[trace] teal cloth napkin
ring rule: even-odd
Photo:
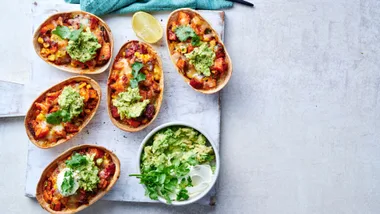
[[[173,10],[179,8],[207,9],[212,10],[232,7],[233,3],[225,0],[64,0],[69,3],[80,4],[82,10],[92,13],[99,16],[111,13],[121,14],[132,13],[138,11],[162,11]]]

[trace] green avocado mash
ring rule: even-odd
[[[194,65],[195,68],[197,72],[204,75],[205,76],[209,76],[211,75],[210,68],[213,64],[216,56],[214,52],[208,47],[207,43],[203,43],[203,44],[196,48],[191,52],[185,55],[186,58],[189,59],[190,64]]]
[[[71,40],[68,42],[67,51],[71,58],[79,61],[83,63],[88,61],[94,58],[96,55],[97,50],[101,47],[95,35],[90,32],[80,32],[79,36],[75,41]]]
[[[79,115],[83,110],[84,102],[84,98],[81,96],[77,90],[70,86],[66,86],[61,93],[58,98],[58,103],[60,107],[60,110],[64,111],[68,113],[70,119]]]
[[[71,159],[66,161],[66,166],[73,170],[78,178],[79,187],[83,188],[86,191],[91,191],[97,188],[97,184],[99,183],[99,176],[98,178],[99,169],[95,164],[93,160],[95,154],[91,155],[81,155],[77,153],[75,153],[71,158]]]
[[[189,196],[187,188],[193,186],[192,180],[189,174],[192,167],[198,165],[210,165],[211,168],[215,166],[215,155],[211,146],[206,145],[207,141],[204,135],[191,128],[185,127],[169,127],[156,133],[144,149],[141,161],[141,174],[135,174],[129,175],[140,178],[140,182],[146,186],[146,194],[152,199],[157,200],[159,196],[164,197],[170,204],[174,194],[177,201],[183,200],[187,200]]]
[[[144,154],[142,158],[143,162],[142,163],[144,169],[149,169],[163,165],[169,166],[173,164],[178,160],[181,164],[186,162],[192,165],[194,165],[206,162],[213,159],[213,151],[212,147],[206,145],[207,140],[203,135],[191,128],[179,128],[177,129],[167,129],[163,131],[156,133],[153,138],[152,145],[144,147]]]
[[[148,105],[150,101],[149,100],[145,100],[141,102],[140,101],[141,97],[139,92],[139,88],[134,88],[128,87],[127,91],[119,93],[117,98],[114,98],[112,101],[113,105],[118,108],[118,112],[120,115],[121,119],[127,118],[127,119],[139,117],[145,109],[147,105]]]

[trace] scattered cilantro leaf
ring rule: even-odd
[[[201,41],[199,36],[197,35],[193,37],[192,36],[191,42],[192,46],[200,46],[201,45]]]
[[[69,40],[76,41],[79,37],[80,33],[83,31],[83,27],[82,24],[80,29],[71,31],[69,38]]]
[[[71,170],[69,170],[65,172],[63,181],[61,185],[61,190],[62,188],[63,193],[68,193],[72,192],[72,191],[74,187],[74,179],[73,174]]]
[[[136,79],[132,79],[131,78],[130,83],[131,88],[135,88],[138,87],[138,83]]]
[[[190,156],[187,161],[190,165],[194,166],[198,164],[198,161],[197,161],[195,156]]]
[[[56,125],[61,123],[62,121],[65,122],[69,122],[71,119],[70,114],[65,110],[58,110],[58,111],[51,113],[46,116],[46,122],[50,124]]]
[[[133,79],[130,80],[130,84],[131,88],[135,88],[138,87],[138,83],[146,79],[146,75],[142,73],[139,73],[139,72],[142,68],[143,67],[143,63],[139,62],[134,62],[131,67],[132,67],[132,69]]]
[[[146,189],[146,195],[150,197],[153,200],[158,200],[158,196],[162,197],[170,204],[172,200],[170,197],[171,194],[175,192],[176,189],[180,189],[176,200],[187,200],[189,197],[187,191],[185,187],[192,186],[192,181],[190,176],[187,178],[182,178],[179,183],[179,178],[189,173],[190,170],[186,164],[180,164],[176,166],[174,164],[168,167],[162,166],[162,165],[154,169],[142,172],[141,174],[131,174],[128,176],[133,176],[140,179],[140,183],[145,185]]]
[[[83,27],[82,24],[80,29],[71,31],[67,26],[57,26],[52,32],[52,34],[54,34],[58,36],[63,39],[68,39],[74,41],[76,41],[79,37],[80,33],[83,31]]]
[[[141,70],[143,66],[143,63],[139,62],[134,62],[131,67],[132,67],[132,70],[137,72]]]
[[[186,189],[182,189],[178,192],[176,200],[180,201],[181,200],[185,200],[189,199],[188,191]]]
[[[195,32],[191,27],[187,26],[180,26],[175,29],[175,33],[178,39],[183,42],[184,40],[185,42],[188,38],[192,37],[190,38],[197,36]]]
[[[76,168],[82,165],[83,165],[87,164],[87,160],[85,156],[83,156],[78,153],[74,153],[74,155],[72,156],[70,160],[68,160],[65,162],[68,167],[71,168]]]
[[[136,76],[136,80],[139,82],[142,81],[146,79],[146,75],[142,73],[138,73],[137,78]]]
[[[66,26],[57,26],[52,32],[52,34],[54,34],[58,36],[63,39],[67,39],[69,38],[71,33],[70,29]]]

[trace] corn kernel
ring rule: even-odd
[[[89,83],[86,87],[88,89],[90,89],[92,87]]]
[[[43,45],[46,49],[47,48],[51,45],[48,43],[43,43]]]
[[[57,57],[62,57],[66,56],[66,51],[62,50],[57,51],[57,55],[56,53]]]
[[[76,67],[76,64],[72,61],[70,64],[72,67]]]
[[[37,42],[38,40],[38,43],[42,44],[44,41],[41,37],[38,37]]]
[[[52,41],[57,41],[55,42],[60,41],[62,40],[58,35],[54,34],[52,34],[50,38]]]
[[[173,23],[171,30],[174,32],[176,29],[176,25],[174,24]]]
[[[158,66],[156,65],[155,64],[154,71],[154,78],[157,82],[160,78],[160,70]]]
[[[40,55],[48,56],[46,55],[50,54],[50,50],[46,48],[42,48],[40,53],[42,54]]]
[[[90,109],[86,109],[84,110],[86,114],[90,114],[91,112],[91,110]]]
[[[85,85],[86,87],[86,83],[82,83],[79,87],[79,89],[84,87]]]
[[[45,115],[41,113],[39,114],[38,115],[36,118],[37,121],[44,121],[45,119]]]
[[[48,60],[51,61],[55,61],[56,56],[53,54],[52,54],[48,56]]]
[[[210,41],[210,49],[213,49],[215,47],[216,43],[216,42],[217,41],[214,40]]]
[[[122,54],[124,57],[126,55],[124,51]]]

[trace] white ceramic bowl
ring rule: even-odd
[[[169,205],[175,205],[177,206],[190,204],[197,201],[206,195],[211,189],[214,185],[217,179],[219,172],[220,166],[220,162],[219,153],[213,141],[205,132],[198,128],[193,125],[187,124],[189,123],[179,122],[170,122],[161,125],[152,130],[143,140],[140,146],[138,153],[137,168],[138,174],[142,173],[141,172],[141,156],[143,152],[143,147],[144,149],[145,145],[153,135],[159,131],[168,127],[175,126],[184,126],[192,128],[196,130],[205,136],[212,147],[214,151],[215,155],[216,164],[216,168],[213,174],[211,183],[210,184],[208,188],[206,189],[201,193],[193,197],[192,197],[185,201],[171,201],[173,202]],[[159,196],[158,198],[160,202],[167,204],[168,204],[165,199]]]

